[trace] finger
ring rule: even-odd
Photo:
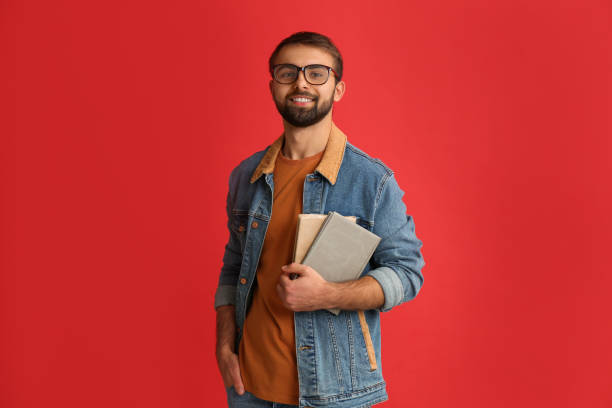
[[[285,276],[286,277],[290,280],[294,280],[298,278],[306,275],[305,271],[293,269],[283,269],[282,272],[281,276]]]
[[[279,284],[282,286],[280,287],[284,287],[289,284],[291,280],[289,275],[284,273],[285,274],[280,275],[279,278]]]
[[[240,376],[238,376],[238,378],[234,380],[234,388],[237,393],[237,394],[242,395],[244,394],[245,390],[242,380]]]
[[[293,262],[287,265],[290,267],[295,268],[301,269],[306,268],[307,268],[307,265],[301,264],[302,263]]]
[[[244,394],[245,391],[241,376],[238,360],[236,363],[233,368],[231,373],[232,377],[232,381],[235,391],[240,395]]]
[[[284,271],[288,271],[294,273],[301,273],[307,269],[309,267],[305,265],[293,262],[293,263],[286,265],[285,265],[280,268]]]

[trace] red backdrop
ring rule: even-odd
[[[383,316],[383,365],[390,398],[384,407],[612,407],[612,355],[610,229],[610,179],[611,3],[593,0],[491,2],[487,1],[373,2],[273,2],[187,1],[175,2],[5,1],[0,4],[1,142],[0,407],[222,407],[226,398],[215,363],[213,298],[227,235],[224,207],[229,172],[240,160],[271,143],[283,129],[268,91],[267,58],[279,40],[298,30],[316,30],[331,36],[344,54],[347,94],[335,108],[335,120],[353,143],[394,169],[423,243],[425,285],[416,299]]]

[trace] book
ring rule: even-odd
[[[293,257],[293,262],[302,263],[303,260],[311,245],[321,228],[328,215],[326,214],[299,214],[298,218]],[[347,216],[345,217],[353,222],[356,222],[356,216]]]
[[[298,218],[298,224],[296,242],[294,254],[294,261],[309,266],[314,269],[325,279],[332,282],[340,282],[358,279],[362,273],[379,243],[381,238],[357,224],[355,217],[345,217],[338,213],[331,211],[328,215],[316,214],[301,214]],[[339,315],[340,309],[329,309],[335,315]]]

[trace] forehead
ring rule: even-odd
[[[303,66],[313,64],[321,64],[329,66],[334,66],[334,59],[329,53],[322,49],[317,47],[299,44],[292,44],[286,46],[281,49],[274,62],[274,64],[281,64],[288,63],[300,66]]]

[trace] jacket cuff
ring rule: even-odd
[[[217,287],[215,295],[215,300],[214,305],[215,309],[221,306],[228,305],[235,305],[236,301],[236,287],[231,285],[221,285]]]
[[[395,271],[388,267],[383,266],[369,271],[365,274],[372,277],[381,285],[385,299],[384,305],[378,310],[382,312],[388,311],[393,307],[402,303],[404,290],[403,289],[403,284]]]

